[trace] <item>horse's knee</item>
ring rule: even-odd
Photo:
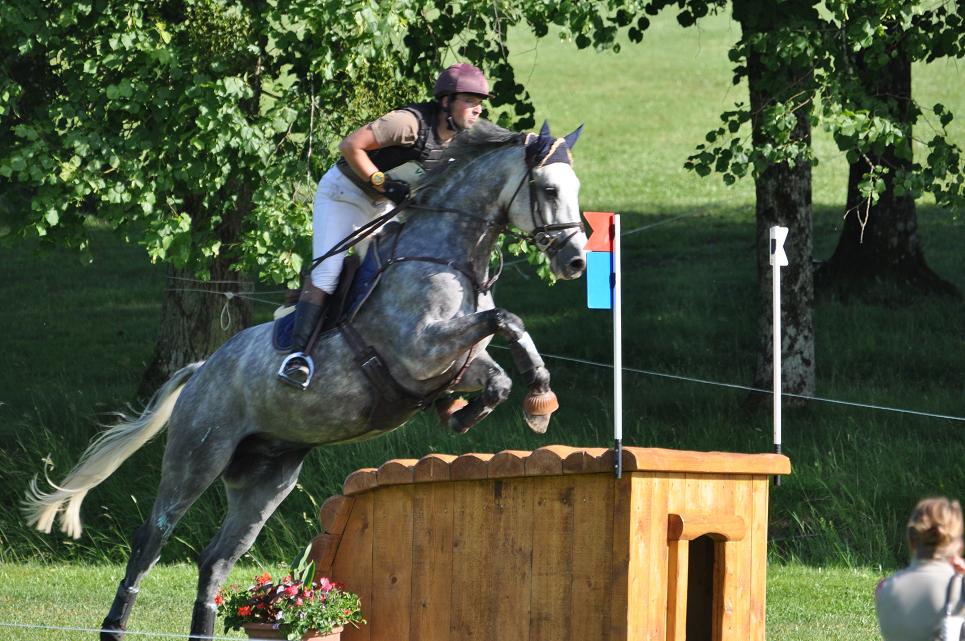
[[[505,401],[509,398],[512,388],[512,381],[510,377],[504,373],[500,372],[499,374],[492,377],[487,383],[485,393],[489,395],[489,400],[493,405],[501,403]]]
[[[501,308],[495,308],[489,311],[490,317],[490,329],[493,333],[498,335],[511,342],[518,341],[525,333],[525,326],[521,318],[505,309]]]

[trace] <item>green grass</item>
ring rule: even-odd
[[[718,16],[687,32],[661,17],[639,47],[626,45],[621,54],[582,52],[548,39],[537,46],[515,34],[511,42],[520,79],[529,85],[539,110],[560,133],[588,123],[575,154],[585,209],[622,211],[626,231],[654,225],[624,240],[624,362],[628,367],[735,384],[750,382],[755,358],[755,315],[753,186],[749,181],[730,187],[685,173],[681,164],[721,111],[746,98],[744,88],[732,86],[725,51],[738,34],[732,22]],[[104,421],[133,398],[141,370],[151,354],[165,282],[162,269],[149,264],[143,253],[100,230],[94,234],[95,264],[87,266],[62,250],[43,252],[32,242],[0,250],[0,441],[0,620],[98,624],[111,598],[132,532],[149,509],[157,483],[163,438],[142,450],[88,497],[84,507],[85,537],[78,542],[31,532],[21,522],[16,503],[45,458],[54,462],[51,478],[60,479]],[[900,527],[917,498],[939,492],[962,498],[965,471],[960,422],[815,402],[785,411],[784,442],[795,471],[772,495],[768,625],[773,639],[875,639],[870,597],[876,577],[905,561]],[[962,302],[927,298],[883,285],[847,302],[820,299],[815,310],[819,396],[965,417],[965,307]],[[353,469],[428,453],[530,449],[549,443],[608,445],[611,441],[610,369],[547,358],[562,406],[545,438],[530,434],[521,421],[521,391],[465,437],[448,435],[428,416],[419,416],[403,429],[367,443],[316,449],[309,457],[298,488],[272,519],[246,562],[286,560],[317,532],[317,507]],[[743,391],[628,372],[625,377],[625,441],[632,445],[751,452],[770,451],[770,415],[742,413]],[[528,269],[509,269],[497,287],[497,301],[523,317],[541,351],[605,363],[611,359],[610,316],[585,310],[583,282],[543,286]],[[194,583],[193,570],[173,564],[190,561],[213,535],[224,508],[221,488],[212,488],[180,523],[133,616],[141,629],[184,630]],[[823,132],[815,132],[821,162],[815,173],[815,257],[828,257],[837,239],[847,170]],[[920,208],[920,231],[930,266],[965,291],[965,224],[925,202]],[[955,67],[940,63],[916,69],[916,88],[923,103],[941,101],[965,116],[965,91]],[[255,306],[261,319],[271,315],[271,306]],[[494,353],[511,370],[506,352]]]
[[[872,571],[841,568],[814,568],[794,564],[769,566],[767,609],[767,637],[773,641],[804,641],[823,640],[871,641],[879,638],[870,595],[879,576]],[[0,563],[0,581],[6,588],[0,592],[0,624],[44,625],[53,628],[99,628],[122,573],[122,565],[79,566],[74,564],[41,565],[33,563],[20,564]],[[158,566],[144,582],[130,621],[129,630],[136,633],[182,634],[188,630],[196,570],[185,563]],[[87,631],[29,629],[0,626],[0,637],[7,641],[77,641],[93,638]],[[244,583],[257,573],[255,566],[245,565],[236,568],[228,582]],[[225,636],[243,638],[239,632],[232,631]],[[218,636],[225,635],[220,625],[215,632]],[[131,634],[131,638],[158,638]]]

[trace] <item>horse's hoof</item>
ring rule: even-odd
[[[540,434],[546,433],[551,414],[559,408],[559,404],[555,393],[548,389],[546,392],[529,394],[524,400],[524,417],[529,428],[534,432]]]
[[[528,426],[534,433],[541,434],[545,434],[548,428],[551,415],[530,415],[524,413],[524,418]]]
[[[100,641],[123,641],[125,631],[123,628],[111,627],[104,625],[100,632]]]
[[[452,416],[458,411],[468,405],[468,401],[461,397],[441,399],[435,403],[435,409],[441,423],[445,425],[451,425]]]

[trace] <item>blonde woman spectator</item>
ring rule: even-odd
[[[963,542],[963,516],[959,501],[950,501],[944,497],[934,497],[921,500],[911,514],[907,528],[908,543],[913,557],[909,566],[880,582],[876,590],[876,608],[881,633],[885,641],[933,641],[940,630],[949,582],[956,572],[965,574],[965,563],[961,558]],[[956,585],[952,594],[955,604],[959,597],[959,589]]]

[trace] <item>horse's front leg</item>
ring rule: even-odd
[[[488,336],[495,335],[507,341],[517,370],[523,375],[529,388],[529,392],[524,402],[524,416],[528,425],[534,432],[545,433],[551,414],[559,407],[556,397],[550,388],[550,375],[522,321],[518,316],[500,307],[434,324],[428,327],[423,335],[422,345],[427,345],[430,353],[426,355],[430,360],[444,361],[447,357],[451,359],[453,348],[464,352]]]
[[[471,399],[467,404],[463,400],[461,407],[458,402],[448,398],[437,401],[437,407],[440,411],[440,417],[454,433],[464,433],[488,415],[499,404],[508,399],[512,385],[512,381],[499,364],[495,362],[487,352],[483,351],[478,354],[469,365],[457,384],[451,389],[455,392],[473,392],[481,390],[480,394]]]

